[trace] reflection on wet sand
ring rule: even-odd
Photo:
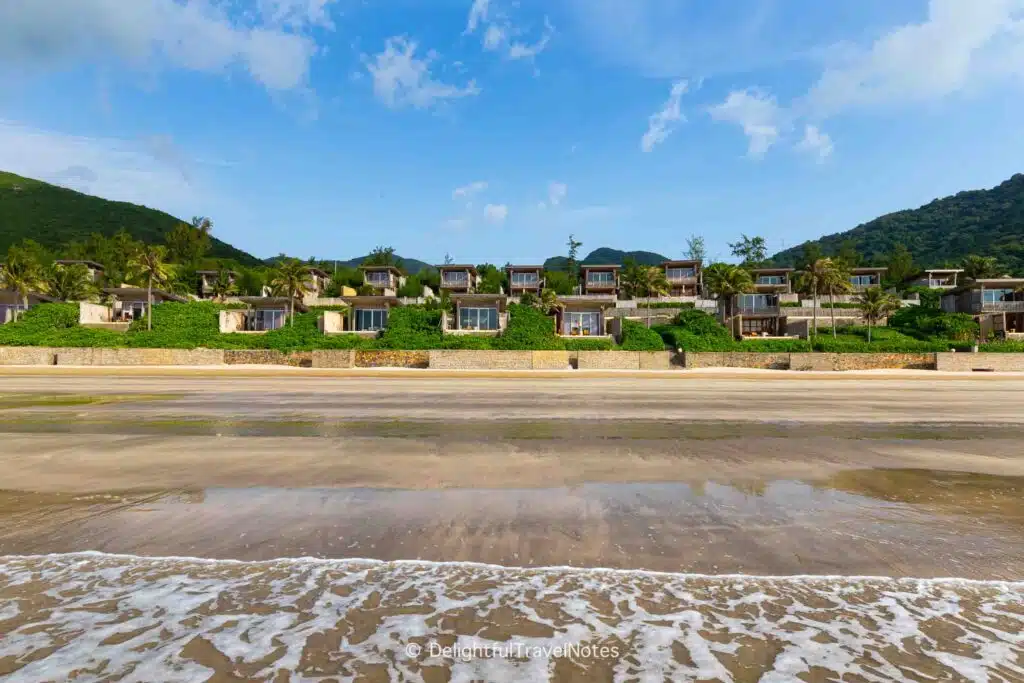
[[[481,562],[513,566],[592,566],[682,572],[719,573],[951,576],[1012,579],[1018,577],[1024,550],[1024,526],[1018,498],[1023,478],[980,476],[938,471],[873,470],[841,473],[819,484],[785,480],[720,483],[589,484],[565,489],[445,490],[301,489],[256,488],[110,494],[111,497],[0,493],[0,514],[18,521],[0,530],[0,553],[69,552],[86,549],[114,553],[191,556],[256,560],[296,556]]]

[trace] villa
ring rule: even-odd
[[[475,292],[479,284],[479,275],[475,266],[464,264],[460,265],[446,264],[437,267],[440,274],[440,290],[452,293],[460,293],[467,294]]]
[[[607,315],[607,311],[616,306],[616,299],[610,295],[600,295],[592,296],[580,295],[582,296],[559,297],[559,306],[556,317],[556,328],[560,336],[567,337],[609,338],[621,335],[621,318]]]
[[[951,313],[964,313],[972,315],[980,324],[983,337],[993,336],[1017,339],[1024,339],[1024,278],[1008,278],[976,279],[966,286],[942,295],[941,306],[943,311]]]
[[[958,280],[964,269],[928,269],[923,271],[923,275],[912,283],[915,286],[926,287],[932,289],[937,289],[946,290],[958,287]]]
[[[220,311],[220,333],[263,333],[281,328],[286,325],[292,302],[286,297],[245,297],[237,297],[237,301],[246,305],[247,309],[227,309]],[[307,312],[306,306],[295,300],[294,304],[296,312]]]
[[[68,266],[81,265],[85,267],[90,277],[94,283],[100,283],[104,276],[104,266],[94,261],[69,259],[62,259],[54,261],[56,265]]]
[[[600,265],[584,265],[580,266],[582,282],[582,295],[602,294],[616,296],[619,292],[619,275],[622,265],[606,264]]]
[[[372,289],[376,295],[395,297],[398,289],[406,284],[406,278],[396,266],[359,266],[363,273],[363,285]]]
[[[854,292],[862,292],[873,287],[880,287],[882,283],[882,279],[887,271],[886,267],[862,267],[851,269],[850,282]]]
[[[198,280],[197,295],[200,299],[208,299],[214,297],[214,286],[223,271],[227,276],[229,284],[233,286],[236,282],[238,275],[236,271],[201,270],[197,271]]]
[[[669,296],[675,297],[684,296],[699,296],[701,289],[701,273],[702,261],[699,259],[689,260],[666,261],[661,264],[670,287]]]
[[[115,288],[103,288],[103,292],[112,298],[111,313],[109,322],[128,322],[145,317],[149,299],[149,291],[143,287],[117,287]],[[159,289],[153,289],[151,293],[153,304],[158,305],[165,302],[186,303],[187,298]]]
[[[731,309],[733,330],[736,337],[771,337],[784,336],[786,332],[786,318],[781,315],[780,293],[747,293],[733,295]],[[726,314],[724,302],[719,303],[719,319],[726,320]]]
[[[399,305],[399,300],[393,293],[377,295],[346,297],[345,301],[349,305],[348,320],[344,324],[343,329],[333,330],[324,330],[329,333],[333,332],[350,331],[366,336],[375,336],[387,326],[390,309]],[[339,325],[343,322],[339,320]]]
[[[324,293],[330,282],[330,275],[325,271],[316,267],[308,267],[309,278],[306,283],[308,291],[307,297],[315,299],[323,296]]]
[[[533,265],[509,265],[506,269],[509,286],[509,293],[513,296],[520,296],[527,293],[539,296],[544,287],[545,281],[543,277],[543,266]]]
[[[4,324],[16,320],[26,309],[23,298],[17,291],[11,290],[0,290],[0,324]],[[32,292],[28,294],[28,308],[31,308],[41,303],[49,303],[54,301],[53,299],[40,293]]]
[[[497,336],[507,328],[508,317],[507,306],[508,298],[502,294],[474,293],[453,293],[451,297],[454,312],[450,314],[446,312],[442,314],[442,329],[445,334],[465,334],[481,336]]]
[[[756,293],[765,294],[792,294],[792,274],[796,272],[794,268],[760,268],[751,270],[752,277]]]

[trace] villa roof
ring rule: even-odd
[[[386,304],[393,305],[399,305],[400,302],[398,296],[378,295],[359,295],[355,296],[348,296],[342,297],[345,303],[354,308],[358,305]]]
[[[922,272],[931,273],[961,273],[965,271],[962,269],[950,268],[925,268]]]
[[[436,266],[439,271],[450,270],[468,270],[476,275],[477,271],[475,266],[471,264],[444,264]]]
[[[400,275],[401,271],[398,267],[391,265],[360,265],[358,269],[366,271],[382,271],[395,273]]]
[[[149,297],[147,288],[135,287],[117,287],[115,288],[104,288],[103,292],[123,300],[145,300]],[[185,303],[188,299],[179,295],[159,289],[153,289],[152,294],[155,299]]]
[[[104,269],[103,265],[97,262],[88,260],[64,259],[59,259],[54,261],[55,264],[64,265],[85,265],[95,270],[103,271]]]
[[[544,266],[542,265],[519,265],[511,264],[506,266],[506,270],[543,270]]]
[[[1024,278],[1005,277],[1003,278],[998,278],[978,279],[973,281],[973,284],[987,287],[992,286],[998,287],[1009,286],[1017,286],[1024,285]]]
[[[698,266],[698,267],[702,265],[702,259],[684,259],[680,260],[667,260],[659,264],[664,267],[689,266],[689,265]]]
[[[267,308],[282,307],[287,308],[291,305],[291,301],[288,297],[282,296],[272,297],[246,296],[236,297],[236,300],[253,308]],[[295,309],[301,312],[307,312],[307,308],[299,299],[295,299]]]
[[[789,267],[768,267],[764,268],[758,268],[750,269],[751,273],[756,274],[762,273],[766,274],[777,273],[788,273],[795,272],[795,268]]]
[[[579,267],[584,270],[614,269],[621,269],[623,265],[619,264],[583,264]]]
[[[857,267],[851,269],[851,273],[855,274],[860,273],[882,273],[887,271],[889,269],[886,267]]]

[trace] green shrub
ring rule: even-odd
[[[615,344],[611,339],[589,338],[573,338],[569,339],[561,340],[565,350],[572,351],[606,351],[615,349]]]
[[[920,302],[919,307],[926,309],[940,310],[942,291],[920,286],[915,286],[907,289],[905,294],[918,294]]]
[[[620,349],[630,351],[662,351],[665,347],[665,343],[661,335],[655,330],[637,322],[628,320],[623,322],[622,329],[622,337]]]
[[[555,323],[553,319],[542,311],[532,307],[519,304],[511,304],[508,308],[508,324],[501,337],[494,340],[493,348],[515,350],[559,350],[565,348],[563,340],[556,334]]]
[[[811,345],[808,341],[800,339],[761,339],[751,338],[735,342],[731,350],[737,351],[754,352],[772,352],[776,353],[797,352],[809,352],[811,349]]]
[[[961,313],[946,313],[937,309],[914,306],[900,309],[889,316],[888,326],[910,336],[924,341],[939,340],[965,342],[976,339],[981,329],[970,315]]]
[[[431,310],[417,306],[405,306],[389,310],[387,325],[378,339],[379,348],[401,350],[421,350],[442,348],[441,310]]]
[[[1024,353],[1024,341],[1005,341],[991,342],[979,345],[979,352],[1010,353]]]
[[[715,339],[732,341],[732,335],[728,329],[718,321],[716,317],[702,311],[694,309],[682,311],[676,317],[673,326],[697,336],[709,337]]]
[[[220,338],[230,336],[219,334],[219,313],[226,307],[207,301],[185,303],[167,302],[154,305],[152,311],[152,330],[148,332],[146,319],[134,320],[126,336],[127,345],[133,347],[158,348],[224,348],[220,343]]]
[[[125,334],[109,330],[93,329],[79,326],[79,305],[75,303],[48,303],[38,305],[23,313],[17,321],[0,326],[0,345],[13,346],[89,347],[96,348],[125,346]]]
[[[641,299],[637,301],[637,308],[643,309],[647,308],[654,309],[694,309],[695,305],[694,302],[681,302],[677,303],[669,302],[663,302],[653,301],[648,304]]]

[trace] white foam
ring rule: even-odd
[[[462,649],[504,643],[483,635],[496,609],[534,626],[529,633],[509,626],[513,641],[536,649],[608,642],[629,644],[613,666],[615,680],[732,680],[729,662],[752,643],[771,643],[780,650],[772,662],[755,662],[764,667],[762,682],[789,681],[814,667],[869,681],[899,680],[907,676],[888,656],[900,652],[900,666],[976,681],[990,680],[998,668],[1001,675],[1024,679],[1022,662],[1024,582],[868,577],[763,577],[743,575],[716,576],[624,570],[564,568],[520,569],[480,564],[403,561],[295,559],[252,562],[76,553],[72,554],[0,558],[0,581],[9,597],[17,585],[41,587],[57,604],[49,608],[20,597],[0,599],[0,655],[24,662],[41,648],[56,647],[49,656],[28,663],[8,676],[7,681],[63,680],[86,668],[125,681],[187,681],[208,679],[211,669],[182,654],[189,643],[200,636],[234,664],[236,675],[268,680],[281,670],[294,672],[303,680],[357,677],[350,660],[387,667],[391,679],[422,680],[419,664],[450,665],[451,680],[535,681],[549,678],[556,662],[542,657],[528,660],[491,659],[454,662],[406,657],[405,645],[425,639],[450,638]],[[304,660],[331,631],[341,645],[318,655],[331,671],[312,670]],[[929,634],[936,623],[955,626],[957,635],[946,643]],[[351,626],[374,627],[357,637]],[[676,653],[681,646],[688,655],[681,662]]]

